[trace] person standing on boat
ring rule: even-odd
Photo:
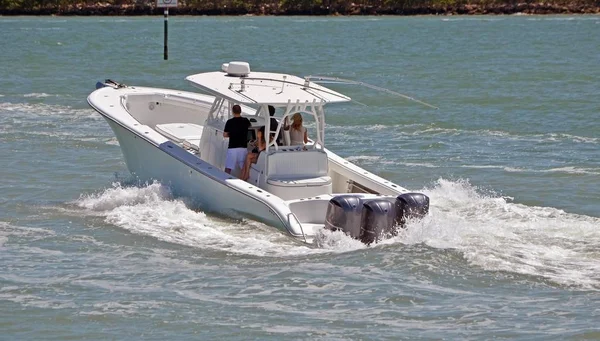
[[[305,145],[308,141],[307,131],[303,124],[303,119],[301,113],[296,113],[292,115],[292,122],[291,126],[287,125],[284,127],[287,131],[289,128],[290,140],[291,140],[290,145]]]
[[[231,175],[231,172],[237,165],[240,170],[243,170],[244,164],[247,154],[247,142],[248,130],[251,126],[250,121],[246,118],[241,116],[241,107],[235,104],[232,108],[233,117],[228,120],[225,125],[223,136],[229,139],[228,147],[225,164],[225,172]]]
[[[277,119],[274,116],[276,110],[274,106],[270,105],[268,105],[268,109],[270,117],[270,131],[273,133],[277,131],[278,125]],[[276,143],[279,145],[283,145],[283,140],[282,135],[283,137],[282,131],[280,131],[277,138]]]

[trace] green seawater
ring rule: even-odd
[[[382,17],[169,17],[169,60],[163,60],[163,17],[0,17],[0,236],[0,340],[166,339],[171,340],[274,340],[293,339],[332,340],[466,339],[575,340],[600,338],[597,326],[600,282],[600,96],[600,16]],[[326,146],[364,168],[410,189],[426,193],[432,201],[431,215],[386,242],[369,248],[340,234],[324,234],[322,246],[302,245],[270,227],[251,221],[228,220],[194,209],[184,199],[171,196],[167,185],[132,186],[117,140],[105,121],[85,101],[97,82],[108,78],[131,85],[195,90],[183,79],[190,74],[218,70],[222,63],[236,60],[249,61],[252,70],[346,78],[394,90],[440,107],[437,111],[410,101],[357,86],[329,85],[358,102],[327,108]]]

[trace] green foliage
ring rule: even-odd
[[[327,8],[331,7],[345,9],[361,7],[366,8],[384,8],[391,9],[424,8],[432,7],[439,8],[467,5],[494,6],[525,4],[537,4],[583,6],[600,7],[600,0],[265,0],[179,0],[180,8],[203,10],[217,10],[225,8],[251,12],[261,7],[276,8],[283,10],[308,10],[318,8]],[[44,10],[58,10],[80,6],[88,7],[103,4],[119,6],[130,6],[134,5],[152,7],[157,0],[0,0],[0,11],[13,10],[35,11]]]
[[[322,5],[322,1],[318,0],[281,0],[279,4],[281,8],[289,8],[306,9],[320,6]]]

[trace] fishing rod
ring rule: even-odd
[[[407,99],[423,105],[437,110],[439,108],[435,106],[406,95],[402,94],[398,92],[366,83],[352,80],[344,79],[336,77],[314,76],[305,76],[304,78],[307,83],[311,81],[315,83],[323,83],[360,85],[369,88],[380,91]]]

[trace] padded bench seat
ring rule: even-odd
[[[204,127],[200,125],[189,123],[170,123],[166,124],[156,124],[156,130],[163,135],[177,143],[181,143],[185,140],[200,140],[202,135],[203,129]]]
[[[268,184],[276,186],[289,187],[297,187],[320,186],[331,185],[331,178],[328,176],[319,176],[321,177],[309,178],[302,178],[294,179],[290,178],[288,179],[284,178],[280,179],[276,178],[269,178],[267,181]]]
[[[284,149],[268,155],[268,170],[266,180],[266,190],[285,199],[308,197],[316,195],[331,193],[332,186],[332,182],[331,178],[328,174],[328,158],[325,152],[318,150],[303,150],[282,148]]]
[[[170,123],[166,124],[156,124],[156,131],[160,133],[166,137],[177,143],[181,143],[187,148],[191,148],[197,150],[199,149],[199,145],[204,127],[200,125],[196,124],[188,123]]]

